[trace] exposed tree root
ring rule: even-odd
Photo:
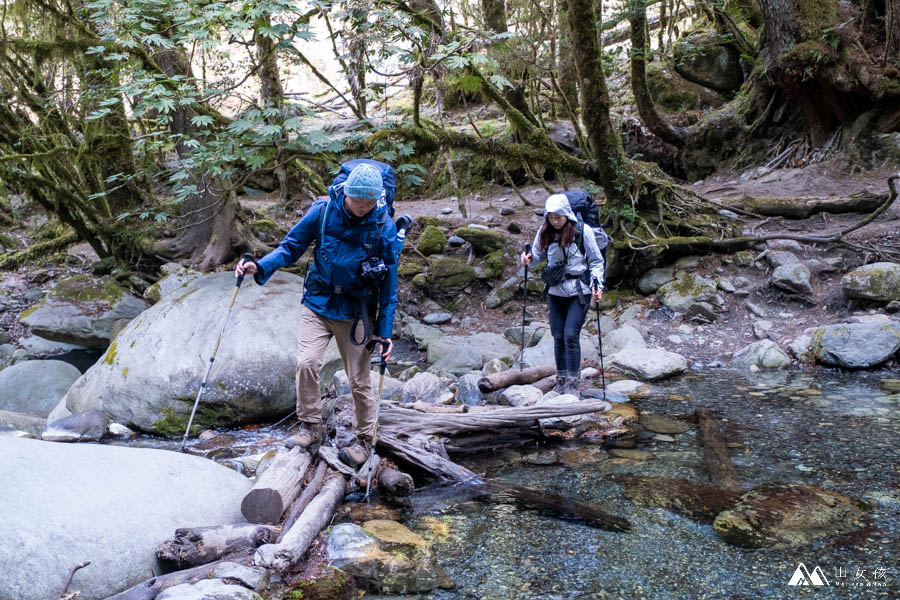
[[[54,239],[36,244],[26,249],[0,256],[0,270],[12,270],[17,268],[26,261],[42,257],[64,249],[78,242],[78,235],[74,232],[70,232]]]

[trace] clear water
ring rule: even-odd
[[[813,375],[792,373],[749,379],[735,373],[717,371],[691,374],[656,388],[652,398],[634,401],[638,409],[676,417],[689,415],[702,406],[727,419],[728,438],[743,445],[731,451],[741,482],[748,487],[771,481],[806,483],[856,496],[874,506],[861,533],[827,538],[803,548],[752,550],[738,548],[717,540],[710,525],[701,525],[663,509],[638,506],[624,498],[622,488],[608,477],[613,473],[682,477],[697,481],[708,481],[695,428],[676,437],[676,442],[639,442],[639,448],[653,452],[654,458],[644,461],[610,459],[570,465],[530,466],[528,461],[548,448],[505,450],[461,463],[489,476],[593,501],[632,522],[632,533],[613,533],[502,504],[485,504],[470,499],[462,488],[428,487],[414,495],[408,526],[425,532],[436,517],[449,525],[449,534],[436,540],[436,552],[458,589],[428,594],[428,598],[549,599],[584,598],[634,598],[663,599],[801,597],[830,598],[899,598],[900,467],[898,446],[900,423],[900,381],[895,373],[839,373],[819,370]],[[800,562],[810,569],[820,566],[831,586],[801,588],[786,585]]]

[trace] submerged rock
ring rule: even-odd
[[[661,415],[653,414],[644,414],[640,416],[640,423],[646,429],[655,433],[664,434],[679,434],[687,432],[691,427],[682,421]]]
[[[797,546],[807,544],[818,538],[850,531],[860,526],[857,522],[868,510],[868,506],[863,502],[840,493],[808,485],[772,483],[760,486],[745,493],[734,507],[719,514],[713,524],[716,535],[728,543],[748,548]]]
[[[735,507],[741,496],[741,492],[721,488],[709,484],[694,482],[679,478],[654,477],[629,474],[615,474],[612,479],[625,487],[624,496],[633,502],[644,506],[664,508],[698,522],[711,524],[721,512]],[[634,453],[638,451],[614,450],[613,455],[618,456],[624,452]]]

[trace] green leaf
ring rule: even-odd
[[[449,56],[446,62],[447,62],[448,67],[452,69],[460,69],[465,67],[469,65],[469,60],[465,57],[457,55]]]
[[[466,75],[459,78],[456,82],[456,87],[462,91],[469,93],[477,92],[481,89],[482,83],[478,77],[471,75]]]
[[[498,74],[496,74],[489,77],[490,82],[498,88],[502,90],[506,87],[513,89],[514,86],[512,84],[507,78]]]
[[[208,115],[197,115],[191,118],[191,124],[196,127],[203,127],[211,125],[214,123],[213,117]]]

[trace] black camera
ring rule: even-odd
[[[376,257],[372,257],[362,262],[361,267],[361,276],[366,282],[373,283],[381,282],[386,276],[388,272],[388,268],[380,258]]]

